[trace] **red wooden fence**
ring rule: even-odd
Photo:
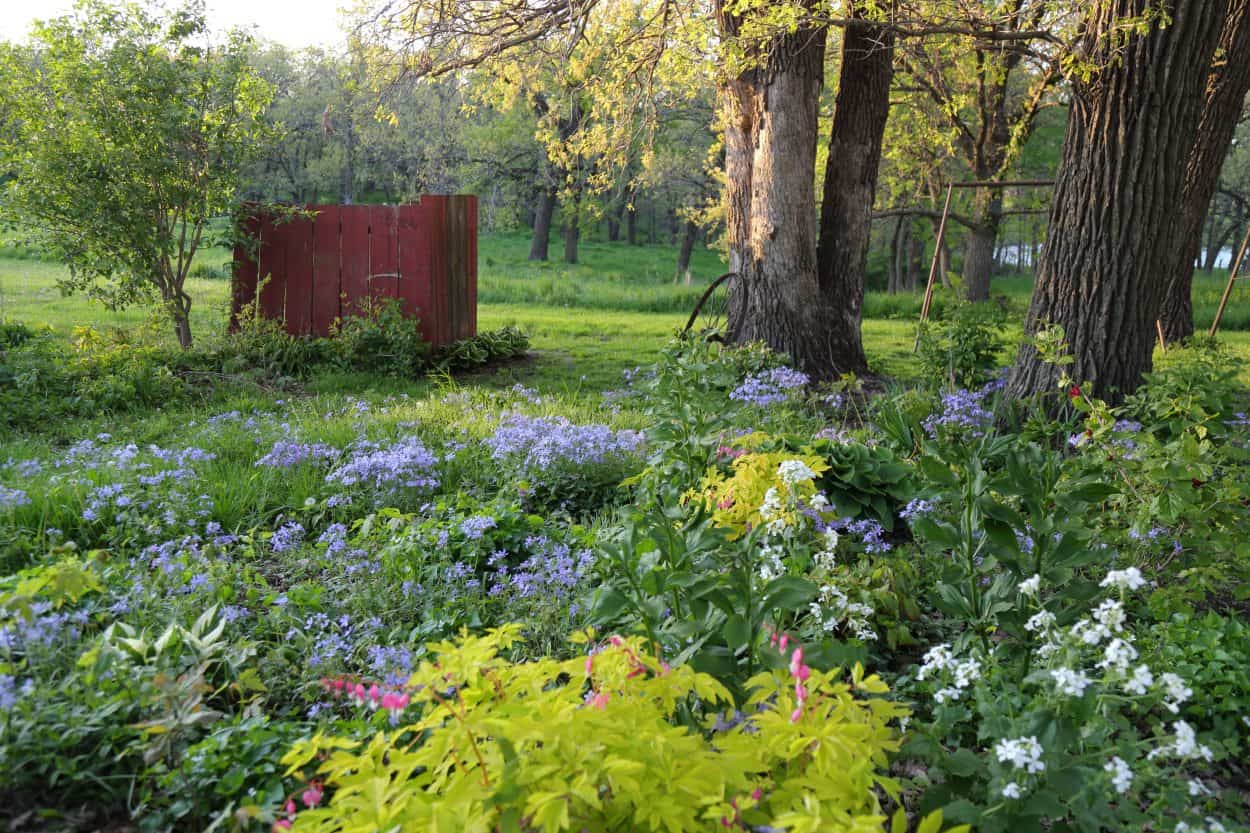
[[[254,215],[247,220],[247,234],[259,243],[255,257],[244,247],[235,248],[231,327],[236,328],[241,311],[256,303],[262,316],[283,321],[291,334],[327,336],[335,319],[358,312],[365,298],[395,298],[406,315],[418,316],[423,337],[432,344],[444,344],[476,335],[477,251],[477,204],[475,196],[423,196],[417,204],[394,206],[306,206],[315,216],[276,223],[271,215]],[[256,298],[259,279],[270,276]]]

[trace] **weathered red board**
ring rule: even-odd
[[[397,298],[405,314],[419,318],[423,338],[434,344],[444,344],[476,335],[477,252],[476,247],[477,205],[474,196],[425,196],[419,203],[399,206],[305,206],[312,216],[275,223],[271,216],[250,216],[244,225],[256,246],[235,248],[231,327],[236,328],[243,308],[255,303],[263,316],[283,321],[291,334],[327,336],[340,316],[358,313],[371,298]]]

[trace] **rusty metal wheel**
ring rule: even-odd
[[[683,330],[683,335],[694,333],[701,335],[713,341],[723,342],[728,308],[730,281],[737,276],[737,272],[729,272],[719,276],[710,283],[698,300]]]

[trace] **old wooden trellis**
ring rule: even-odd
[[[474,196],[422,196],[419,203],[394,206],[372,205],[307,205],[311,217],[275,223],[272,216],[254,215],[247,220],[247,233],[259,242],[255,256],[241,246],[235,249],[231,325],[235,327],[243,310],[255,303],[261,316],[283,321],[288,332],[299,335],[328,336],[336,319],[359,312],[366,299],[395,298],[405,314],[418,317],[423,337],[435,346],[470,337],[476,334],[477,252],[477,202]],[[269,277],[256,298],[259,278]]]

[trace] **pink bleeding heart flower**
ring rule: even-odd
[[[319,782],[313,781],[303,793],[301,797],[303,802],[307,808],[312,808],[319,805],[323,796],[323,791]]]

